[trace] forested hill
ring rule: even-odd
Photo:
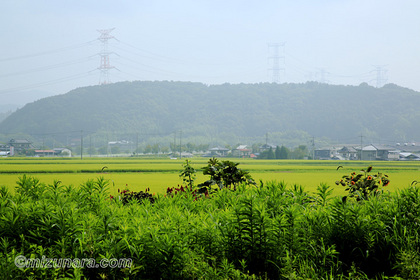
[[[102,131],[132,132],[169,134],[181,129],[185,136],[226,137],[248,137],[265,135],[266,132],[302,131],[314,137],[326,137],[330,139],[349,140],[357,140],[360,134],[387,140],[406,141],[420,140],[420,93],[391,84],[378,89],[364,84],[357,86],[338,86],[310,82],[303,84],[275,84],[271,83],[206,85],[200,83],[182,82],[147,82],[137,81],[79,88],[62,95],[45,98],[28,104],[7,117],[0,125],[0,134],[21,133],[29,134],[62,133],[81,130],[91,133]]]

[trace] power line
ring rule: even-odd
[[[0,90],[0,95],[7,94],[18,91],[27,90],[39,87],[60,83],[67,81],[78,79],[82,77],[85,77],[91,74],[92,71],[73,75],[44,82],[32,84],[29,85],[12,88],[7,89],[3,90]]]
[[[88,57],[71,61],[55,64],[41,67],[30,69],[23,71],[15,72],[2,75],[0,75],[0,77],[6,77],[15,76],[32,73],[36,72],[45,71],[70,65],[85,62],[91,60],[92,56]]]
[[[92,43],[93,42],[97,41],[96,40],[92,40],[92,41],[87,42],[71,46],[45,51],[40,52],[36,53],[19,56],[6,58],[0,59],[0,62],[3,62],[15,60],[30,58],[39,56],[48,55],[72,49],[83,47]]]

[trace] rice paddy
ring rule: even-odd
[[[6,158],[0,159],[0,184],[13,190],[16,185],[16,181],[24,174],[38,178],[42,183],[51,184],[57,179],[64,185],[79,186],[89,180],[103,177],[109,180],[111,193],[121,189],[129,188],[130,190],[139,191],[149,187],[152,193],[164,193],[167,188],[183,184],[179,174],[183,167],[184,159],[149,159],[129,157],[131,158],[87,158],[83,159],[43,158]],[[283,181],[290,185],[296,184],[301,185],[309,192],[314,191],[321,182],[333,186],[335,195],[344,194],[344,187],[335,185],[335,181],[340,179],[343,175],[347,175],[354,171],[358,172],[372,164],[374,173],[381,172],[388,175],[391,181],[390,185],[386,189],[391,191],[409,186],[413,181],[420,180],[420,162],[390,162],[376,161],[372,162],[360,161],[323,161],[301,160],[260,160],[232,158],[228,160],[240,163],[238,167],[248,171],[257,183],[271,181]],[[204,182],[209,177],[202,175],[201,168],[207,164],[208,158],[191,158],[191,164],[197,171],[196,183]]]

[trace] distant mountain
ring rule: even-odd
[[[23,133],[37,135],[83,130],[87,133],[98,133],[102,131],[156,133],[163,135],[182,129],[185,136],[201,136],[213,138],[262,136],[269,132],[274,134],[289,131],[299,131],[315,137],[323,137],[347,143],[360,141],[360,135],[384,141],[409,141],[420,139],[420,93],[391,83],[381,88],[374,88],[364,83],[359,86],[340,86],[310,82],[303,84],[275,84],[271,83],[206,85],[200,83],[163,81],[159,82],[137,81],[79,88],[62,95],[49,97],[30,103],[13,113],[0,123],[0,133]]]

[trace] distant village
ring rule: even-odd
[[[0,144],[0,156],[12,156],[19,155],[26,156],[51,157],[55,156],[62,157],[71,157],[72,153],[70,149],[66,148],[42,149],[35,149],[33,146],[31,141],[24,139],[12,139],[6,144]]]
[[[404,161],[409,160],[420,160],[420,146],[415,143],[405,143],[403,144],[397,143],[393,146],[371,144],[362,146],[355,144],[344,144],[327,146],[322,148],[314,149],[312,156],[308,155],[307,159],[312,158],[316,160],[360,160],[373,161],[377,160],[388,161],[396,161],[400,160]],[[245,157],[258,158],[259,153],[252,154],[251,149],[245,145],[241,145],[231,151],[227,149],[218,147],[210,149],[206,155],[209,156],[222,157],[227,156],[230,152],[233,157]],[[270,149],[274,151],[278,146],[267,144],[265,144],[260,147],[260,153]]]
[[[384,161],[401,160],[420,160],[420,146],[415,143],[397,143],[393,146],[389,145],[372,144],[366,145],[335,145],[326,147],[319,149],[315,149],[314,154],[314,159],[325,160],[331,159],[336,160],[365,160],[369,161],[380,160]]]
[[[345,144],[339,144],[313,149],[304,159],[327,160],[360,160],[373,161],[377,160],[384,161],[411,161],[420,160],[420,145],[414,142],[410,143],[397,143],[393,145],[367,144],[369,145]],[[32,142],[25,139],[11,139],[7,144],[0,144],[0,156],[6,157],[11,156],[54,157],[70,157],[74,156],[70,148],[36,149],[33,147]],[[179,156],[186,158],[194,156],[213,157],[261,158],[262,153],[274,152],[279,146],[268,144],[264,144],[259,147],[258,151],[247,145],[239,145],[233,149],[229,149],[224,147],[213,147],[204,153],[191,153],[187,152],[177,153],[168,153],[169,157]],[[109,142],[109,145],[121,145],[129,142]]]

